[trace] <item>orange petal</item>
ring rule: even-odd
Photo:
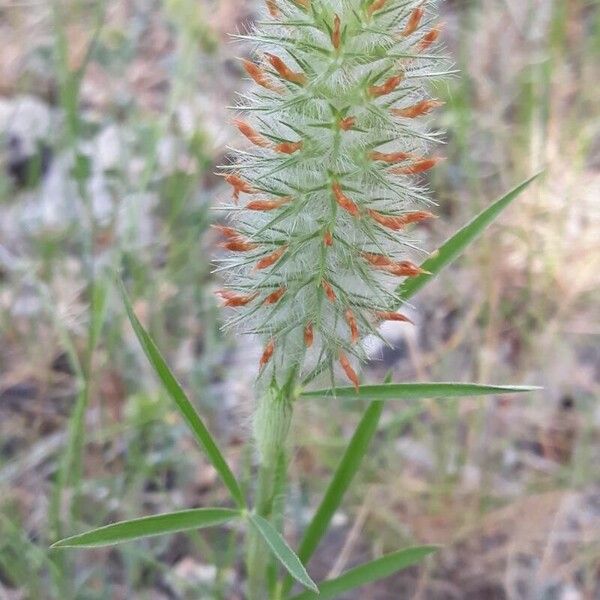
[[[241,238],[234,238],[222,243],[221,246],[231,251],[238,252],[245,252],[250,251],[258,247],[258,244],[250,242]]]
[[[382,9],[384,6],[387,0],[374,0],[374,2],[368,7],[367,12],[368,16],[370,17],[376,12]]]
[[[291,197],[282,197],[275,200],[256,200],[249,202],[246,206],[247,209],[255,211],[270,211],[279,208],[285,204],[291,201]]]
[[[304,342],[306,347],[309,348],[313,345],[314,339],[314,333],[313,326],[311,322],[308,322],[304,329]]]
[[[238,200],[241,192],[248,193],[250,194],[255,193],[255,190],[245,181],[237,175],[233,174],[225,176],[225,180],[233,187],[234,191],[233,197],[236,202]]]
[[[259,367],[262,369],[271,359],[274,352],[275,346],[274,340],[270,339],[266,345],[260,360]]]
[[[341,40],[341,24],[340,17],[336,14],[334,18],[334,22],[333,29],[331,35],[331,39],[333,47],[337,50],[340,46]]]
[[[230,240],[233,239],[238,239],[241,237],[238,231],[231,227],[218,224],[214,224],[210,226],[217,230],[226,238]]]
[[[285,293],[287,288],[283,286],[273,292],[264,300],[264,304],[276,304],[282,297]]]
[[[287,154],[291,154],[303,148],[303,144],[302,140],[297,142],[286,142],[280,143],[275,146],[275,150],[279,152]]]
[[[259,260],[255,268],[258,270],[264,269],[269,267],[276,263],[283,255],[287,249],[287,245],[284,245],[268,255]]]
[[[427,49],[436,42],[440,35],[442,29],[442,25],[438,25],[425,34],[418,44],[418,50],[423,51]]]
[[[374,253],[365,252],[361,253],[361,254],[364,259],[371,264],[378,267],[385,267],[390,265],[394,263],[392,259],[384,255]]]
[[[395,108],[391,109],[391,113],[396,116],[407,118],[415,118],[429,113],[434,109],[443,105],[444,103],[438,100],[430,99],[428,100],[424,100],[412,106],[402,109]]]
[[[346,356],[341,352],[339,354],[339,362],[347,376],[354,386],[358,394],[359,388],[359,380],[357,375]]]
[[[280,15],[280,11],[277,5],[275,0],[266,0],[266,4],[269,12],[272,18],[277,19]]]
[[[261,135],[246,122],[240,119],[235,119],[233,122],[234,124],[245,137],[250,141],[257,146],[266,148],[271,145],[269,141]]]
[[[408,224],[420,222],[427,219],[433,218],[436,216],[427,211],[417,211],[406,213],[402,215],[385,215],[369,208],[368,213],[376,222],[388,228],[397,231],[407,226]]]
[[[423,274],[427,272],[420,267],[409,261],[400,261],[402,262],[394,263],[383,268],[388,272],[394,275],[399,276],[414,277]]]
[[[351,339],[354,344],[359,340],[359,331],[356,319],[355,319],[354,315],[350,309],[345,310],[345,317],[350,329],[351,333]]]
[[[422,18],[424,14],[424,10],[421,6],[413,10],[408,20],[405,28],[402,33],[403,36],[408,36],[415,32],[418,28],[421,22]]]
[[[333,243],[333,236],[331,232],[332,231],[327,230],[324,234],[323,240],[325,245],[330,247]]]
[[[413,321],[404,315],[399,313],[382,311],[376,311],[375,316],[379,319],[383,321],[405,322],[409,323],[414,324]]]
[[[355,125],[356,121],[356,117],[346,117],[339,122],[339,126],[341,130],[347,131],[352,129]]]
[[[386,153],[382,153],[377,151],[373,151],[368,154],[371,160],[384,162],[391,163],[401,162],[410,158],[411,158],[411,154],[403,152]]]
[[[353,216],[357,216],[359,213],[359,209],[357,205],[344,194],[339,184],[337,182],[332,184],[332,189],[336,202],[345,210]]]
[[[334,303],[336,300],[336,295],[333,289],[333,288],[327,281],[323,280],[322,285],[325,291],[325,293],[330,302]]]
[[[272,82],[264,71],[257,65],[251,61],[244,59],[243,64],[244,68],[248,75],[259,85],[269,90],[278,93],[284,92],[283,88]]]
[[[390,172],[394,174],[409,175],[422,173],[427,171],[433,168],[443,159],[439,157],[430,158],[419,160],[410,165],[403,167],[394,168]]]
[[[391,77],[382,84],[381,85],[371,86],[368,88],[368,92],[371,97],[376,98],[390,93],[394,91],[402,81],[404,78],[404,74],[400,74]]]
[[[247,305],[250,302],[258,295],[257,293],[246,295],[239,294],[234,292],[230,290],[220,290],[216,292],[223,300],[223,306],[228,307],[239,307]]]
[[[289,68],[280,57],[269,53],[265,53],[266,58],[280,76],[288,81],[302,85],[306,83],[307,79],[305,74],[300,72],[295,72],[290,69]]]

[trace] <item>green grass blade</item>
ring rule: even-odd
[[[316,585],[310,577],[299,558],[287,544],[284,539],[279,533],[267,520],[260,516],[255,514],[249,514],[249,520],[262,537],[275,556],[283,565],[287,570],[291,576],[303,585],[317,593],[317,598],[319,590]]]
[[[200,508],[168,513],[119,522],[102,527],[55,542],[50,548],[68,548],[72,547],[91,548],[112,545],[141,538],[173,533],[219,525],[241,516],[241,512],[237,510],[221,508]]]
[[[349,570],[337,578],[321,583],[318,595],[311,592],[303,592],[290,600],[326,600],[338,598],[341,594],[392,575],[403,569],[418,563],[439,548],[435,546],[423,546],[404,549],[387,555]]]
[[[429,273],[408,279],[396,289],[402,300],[407,300],[415,294],[440,272],[443,268],[452,262],[500,215],[502,211],[510,205],[541,173],[540,172],[519,185],[488,207],[450,238],[420,266]]]
[[[411,383],[370,385],[360,386],[358,393],[354,387],[348,387],[301,392],[300,398],[333,397],[345,399],[359,399],[371,401],[396,400],[409,400],[431,398],[473,396],[521,393],[534,391],[541,388],[530,386],[509,386],[487,385],[471,383],[460,383],[445,382],[441,383]]]
[[[305,565],[313,554],[322,538],[326,534],[333,516],[359,468],[360,464],[377,429],[384,406],[384,402],[373,402],[366,410],[349,443],[338,465],[321,502],[314,516],[305,531],[298,550],[298,556]],[[284,591],[288,592],[291,587],[291,582],[288,578],[284,584]]]
[[[152,339],[144,329],[135,315],[129,299],[121,281],[119,286],[129,319],[139,341],[147,357],[164,386],[176,405],[179,411],[224,482],[239,507],[245,507],[245,502],[239,485],[229,466],[211,435],[175,377],[170,370],[160,352]]]

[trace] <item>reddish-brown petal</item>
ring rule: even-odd
[[[347,117],[339,121],[339,126],[341,130],[346,131],[350,130],[355,126],[356,122],[356,118],[354,117]]]
[[[368,92],[371,97],[376,98],[393,92],[404,79],[404,73],[391,77],[382,84],[378,85],[371,86],[368,88]]]
[[[328,231],[325,231],[323,239],[326,246],[332,246],[333,244],[333,236],[331,230],[326,230]]]
[[[273,292],[265,298],[264,303],[268,305],[271,304],[275,304],[282,298],[285,293],[287,288],[283,286]]]
[[[240,237],[234,238],[222,243],[221,246],[231,251],[236,252],[245,252],[250,251],[258,247],[258,244],[247,241]]]
[[[354,315],[350,309],[345,310],[345,318],[347,322],[351,332],[351,339],[354,344],[359,340],[359,331],[356,319]]]
[[[336,295],[333,289],[333,288],[327,281],[323,280],[322,285],[326,295],[330,302],[334,303],[336,300]]]
[[[259,270],[267,268],[275,264],[283,255],[287,249],[287,245],[284,245],[268,255],[259,260],[256,266],[256,269]]]
[[[296,4],[307,10],[309,9],[311,4],[310,0],[293,0],[295,3]]]
[[[213,224],[212,227],[218,231],[226,238],[230,240],[233,239],[238,239],[241,237],[238,231],[231,227],[218,224]]]
[[[443,159],[439,157],[430,158],[419,160],[415,162],[410,165],[403,167],[394,168],[390,172],[394,174],[406,175],[410,175],[422,173],[427,171],[433,168]]]
[[[444,103],[438,100],[430,99],[428,100],[424,100],[413,105],[402,109],[396,108],[391,109],[391,113],[396,116],[407,118],[415,118],[427,114],[433,110],[443,105]]]
[[[376,12],[382,9],[384,6],[387,0],[374,0],[372,4],[367,8],[367,13],[370,18],[375,12]]]
[[[259,85],[271,91],[278,93],[282,93],[284,88],[272,82],[264,71],[257,65],[251,61],[244,59],[243,64],[245,70],[250,77]]]
[[[260,360],[259,367],[262,369],[271,359],[274,352],[275,346],[274,340],[270,339],[266,345]]]
[[[359,213],[359,207],[349,198],[344,194],[339,184],[337,182],[332,184],[332,189],[336,202],[345,210],[353,216],[357,216]]]
[[[246,206],[247,209],[255,211],[270,211],[279,208],[285,204],[291,201],[291,197],[282,197],[275,200],[256,200],[249,202]]]
[[[411,154],[404,152],[383,153],[377,151],[373,151],[369,153],[370,159],[376,161],[380,161],[390,163],[395,163],[404,161],[411,158]]]
[[[352,367],[347,357],[341,352],[339,354],[339,362],[348,378],[352,382],[358,394],[359,391],[359,381],[358,377],[356,373]]]
[[[311,322],[308,322],[304,329],[304,342],[306,347],[309,348],[313,345],[314,339],[314,333],[313,326]]]
[[[266,0],[266,4],[269,12],[272,18],[277,19],[280,15],[280,11],[277,5],[275,0]]]
[[[417,211],[406,213],[402,215],[385,215],[369,208],[368,214],[376,221],[383,226],[396,231],[404,228],[409,224],[418,222],[435,217],[436,216],[427,211]]]
[[[337,50],[340,46],[341,40],[341,24],[340,17],[336,14],[334,18],[334,22],[333,29],[331,35],[331,39],[333,47]]]
[[[402,33],[405,36],[409,36],[417,30],[420,25],[422,18],[424,14],[424,10],[421,6],[413,10]]]
[[[413,324],[413,321],[404,315],[400,313],[383,311],[376,311],[375,314],[376,318],[382,321],[406,322]]]
[[[280,143],[275,146],[275,150],[281,153],[287,154],[291,154],[303,148],[303,141],[298,141],[296,142],[284,142]]]
[[[255,193],[255,190],[245,181],[237,175],[233,174],[225,176],[225,180],[233,187],[234,192],[233,197],[236,202],[239,198],[241,192],[250,194]]]
[[[426,273],[422,268],[409,261],[399,261],[401,262],[394,263],[383,268],[388,272],[394,275],[399,276],[414,277]]]
[[[363,252],[362,251],[361,255],[364,259],[372,265],[378,267],[386,267],[395,263],[391,258],[384,255],[375,253]]]
[[[418,50],[423,51],[427,49],[436,42],[440,35],[442,29],[442,25],[438,25],[425,34],[422,38],[418,44]]]
[[[223,300],[223,306],[228,307],[241,307],[246,305],[252,301],[258,295],[257,293],[245,295],[236,293],[230,290],[220,290],[216,292]]]
[[[250,141],[257,146],[266,148],[271,146],[270,142],[266,138],[261,135],[246,122],[240,119],[235,119],[233,122],[234,124],[245,137]]]
[[[266,58],[280,76],[288,81],[301,85],[305,84],[307,80],[306,76],[304,73],[292,71],[284,62],[280,57],[269,53],[265,53]]]

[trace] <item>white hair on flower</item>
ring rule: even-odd
[[[441,30],[434,22],[436,2],[429,0],[267,0],[267,14],[251,34],[239,36],[256,44],[256,62],[244,60],[243,67],[256,86],[242,97],[234,123],[250,146],[238,151],[236,163],[226,167],[226,179],[234,189],[229,225],[220,227],[224,247],[231,252],[221,265],[227,284],[219,293],[225,305],[237,310],[229,323],[265,338],[260,372],[282,385],[308,359],[314,372],[338,362],[356,387],[359,380],[349,358],[365,359],[359,340],[374,333],[383,320],[409,321],[395,310],[401,302],[395,292],[399,278],[417,276],[423,271],[410,260],[415,247],[405,229],[433,216],[426,208],[432,203],[416,176],[434,167],[440,158],[427,155],[427,146],[438,138],[414,120],[438,107],[441,103],[426,96],[426,80],[445,74],[439,64],[444,58],[431,53]]]

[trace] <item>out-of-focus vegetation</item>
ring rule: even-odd
[[[51,540],[112,521],[174,509],[219,503],[224,493],[165,398],[135,342],[112,283],[115,271],[125,279],[138,313],[228,450],[228,458],[241,472],[251,470],[251,454],[245,445],[255,366],[260,352],[251,339],[221,334],[209,258],[217,245],[209,227],[221,214],[210,209],[228,192],[213,172],[226,157],[229,128],[226,106],[235,102],[233,90],[243,87],[238,57],[250,49],[231,44],[226,34],[245,28],[263,7],[256,2],[178,0],[85,2],[81,0],[38,2],[0,2],[0,164],[0,598],[240,598],[242,575],[234,529],[163,538],[77,554],[49,552]],[[447,102],[437,118],[447,132],[447,160],[430,181],[443,214],[424,234],[423,245],[431,249],[498,195],[542,167],[546,173],[460,263],[413,300],[415,329],[384,329],[393,347],[374,349],[367,376],[377,382],[392,367],[395,380],[461,380],[543,384],[545,391],[524,400],[456,399],[424,403],[398,402],[386,409],[384,423],[331,534],[312,566],[316,575],[336,574],[367,556],[410,543],[442,543],[446,548],[424,568],[408,571],[363,593],[372,598],[600,598],[600,407],[600,236],[600,8],[595,0],[472,0],[443,3],[447,49],[462,74],[436,93]],[[354,406],[322,401],[302,403],[297,407],[289,531],[292,540],[304,523],[360,414]]]

